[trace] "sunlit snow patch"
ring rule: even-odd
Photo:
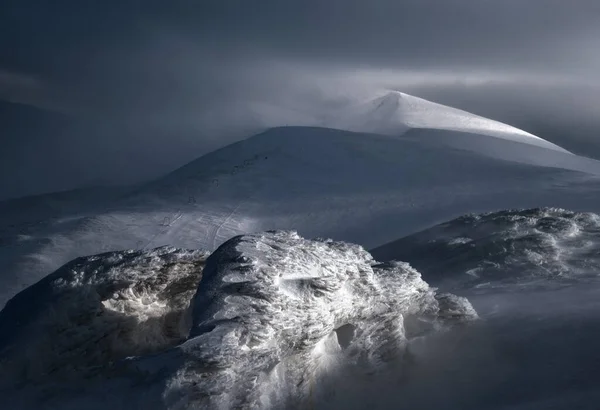
[[[341,364],[351,364],[364,373],[377,372],[389,362],[403,357],[411,337],[454,323],[467,321],[478,317],[466,299],[447,295],[437,295],[421,278],[420,274],[405,263],[378,264],[361,246],[327,240],[307,240],[292,232],[279,231],[236,237],[224,244],[209,258],[193,306],[193,324],[189,340],[179,347],[186,358],[186,364],[171,381],[166,397],[170,405],[193,403],[201,408],[302,408],[312,401],[325,400],[327,379]]]
[[[327,122],[327,126],[354,131],[375,133],[398,136],[411,129],[420,129],[458,131],[479,135],[479,139],[489,140],[489,136],[536,146],[569,154],[566,150],[541,138],[512,126],[451,107],[429,101],[397,91],[382,90],[378,94],[364,102],[359,102],[344,108],[343,112],[333,117]]]

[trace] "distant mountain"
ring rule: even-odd
[[[60,183],[63,176],[75,170],[69,170],[68,159],[62,154],[70,148],[57,145],[62,135],[66,135],[74,124],[74,120],[66,115],[37,108],[32,106],[0,100],[0,133],[2,137],[2,149],[0,149],[0,200],[31,193],[36,193],[48,186],[53,190],[61,190],[71,188]],[[60,161],[61,167],[47,165]]]
[[[28,130],[34,131],[47,126],[59,127],[63,126],[69,122],[69,117],[58,112],[45,110],[40,108],[25,104],[0,100],[0,118],[2,118],[2,126],[5,130],[14,132],[19,131],[24,127]]]
[[[64,114],[47,111],[26,105],[0,102],[0,134],[2,144],[0,148],[0,200],[80,188],[106,185],[129,184],[155,178],[206,152],[206,147],[196,131],[187,129],[162,129],[155,127],[140,130],[134,129],[126,122],[102,118],[72,117]]]

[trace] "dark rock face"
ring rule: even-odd
[[[97,368],[126,357],[154,353],[176,345],[187,338],[191,323],[187,313],[190,301],[200,280],[207,253],[165,247],[146,252],[126,251],[114,252],[76,259],[14,297],[0,313],[0,363],[4,370],[0,376],[1,386],[18,385],[33,381],[68,379],[96,372]]]

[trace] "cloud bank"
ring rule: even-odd
[[[574,150],[589,153],[595,142],[600,102],[600,4],[593,0],[562,1],[558,0],[341,0],[189,1],[127,0],[117,3],[65,0],[49,3],[33,0],[8,0],[0,17],[0,99],[69,113],[69,125],[59,131],[43,125],[28,134],[8,132],[4,142],[14,167],[6,170],[19,178],[13,185],[31,188],[0,189],[0,198],[94,183],[129,182],[157,176],[211,150],[242,137],[261,126],[261,116],[247,110],[247,104],[282,107],[299,115],[289,121],[301,121],[306,109],[329,105],[358,96],[368,87],[385,87],[400,90],[516,125]],[[48,176],[48,182],[35,184],[38,172],[51,172],[68,151],[68,173],[78,177]],[[24,139],[33,143],[33,150],[59,146],[36,161],[38,171],[33,172],[28,150],[22,147]],[[113,163],[111,167],[89,160],[85,153],[92,150]]]

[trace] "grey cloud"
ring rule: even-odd
[[[326,60],[337,59],[357,63],[385,63],[412,67],[430,64],[437,66],[451,65],[468,67],[472,65],[530,66],[546,68],[547,63],[568,67],[572,61],[566,61],[562,56],[583,56],[594,49],[592,41],[600,31],[600,6],[596,1],[522,0],[488,1],[472,0],[386,0],[364,1],[359,0],[291,1],[267,1],[257,2],[215,2],[200,11],[204,18],[196,25],[191,26],[215,43],[235,44],[241,49],[261,48],[288,56],[305,57],[318,57]]]
[[[123,174],[129,181],[157,176],[185,162],[243,136],[243,130],[228,133],[224,127],[253,115],[237,111],[247,102],[265,102],[299,109],[328,103],[328,95],[355,87],[387,86],[520,125],[526,122],[514,113],[516,98],[522,117],[528,117],[527,131],[544,130],[544,120],[559,113],[565,118],[558,127],[568,127],[574,120],[589,123],[589,131],[579,139],[594,140],[592,131],[599,117],[593,89],[600,83],[600,57],[597,39],[600,38],[600,4],[596,0],[125,0],[119,2],[60,0],[6,0],[0,13],[0,61],[6,73],[28,73],[26,78],[36,78],[33,89],[25,81],[10,95],[22,95],[16,100],[45,108],[59,107],[77,120],[75,125],[59,131],[37,128],[31,135],[4,133],[4,154],[18,170],[5,170],[20,178],[12,182],[11,195],[74,187],[91,181],[118,182]],[[37,174],[50,169],[62,180],[37,185],[35,189],[21,190],[39,179],[25,164],[32,162],[22,141],[32,141],[34,149],[57,148],[34,161]],[[0,79],[0,99],[16,101],[7,95],[7,84],[15,80]],[[58,160],[69,165],[59,171]],[[112,166],[105,166],[105,158],[111,158]],[[85,181],[68,175],[85,176]]]
[[[231,91],[229,82],[239,82],[249,75],[245,67],[261,62],[267,69],[271,62],[280,60],[305,65],[323,65],[366,68],[373,67],[419,70],[454,70],[466,75],[473,70],[484,69],[538,72],[566,75],[586,81],[597,81],[600,68],[596,39],[600,37],[600,3],[594,0],[578,0],[571,2],[556,0],[266,0],[255,2],[236,0],[178,0],[169,2],[128,0],[110,5],[104,2],[92,1],[83,6],[73,1],[62,0],[59,7],[42,6],[38,0],[13,0],[14,32],[23,33],[22,23],[31,20],[23,3],[42,8],[36,18],[46,36],[23,35],[24,57],[14,58],[68,91],[65,97],[92,108],[96,112],[120,113],[176,110],[187,105],[200,106],[200,101],[222,98]],[[245,85],[257,83],[251,78]],[[234,94],[244,87],[238,86]]]

